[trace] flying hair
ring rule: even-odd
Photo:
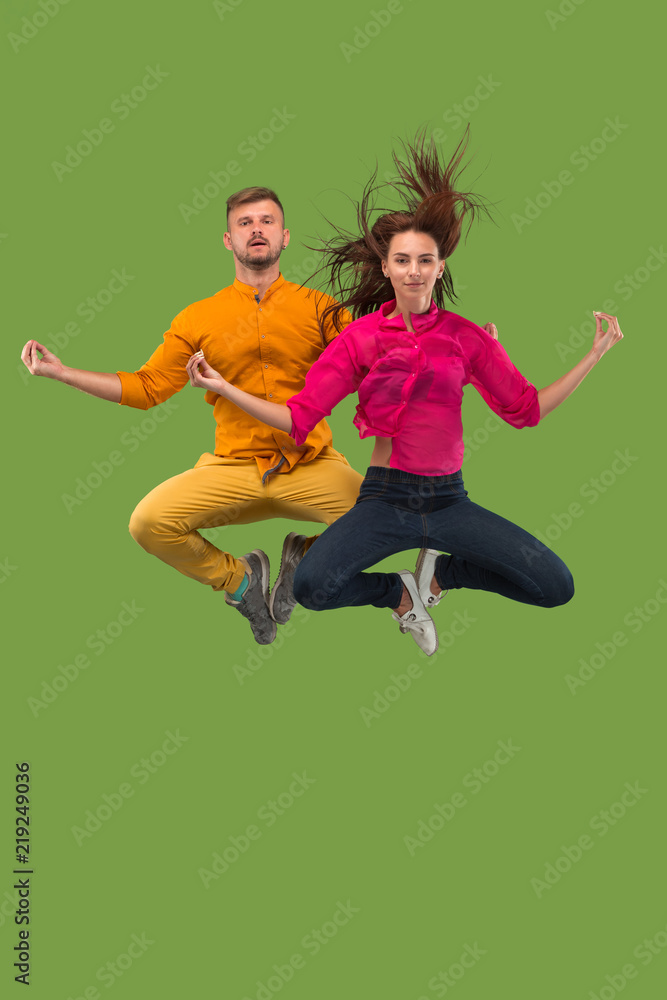
[[[466,237],[475,217],[482,213],[491,216],[485,200],[473,193],[456,190],[457,180],[467,165],[463,161],[469,138],[469,124],[451,157],[444,162],[433,139],[427,139],[425,126],[418,132],[414,142],[401,141],[401,151],[392,153],[397,176],[393,181],[377,184],[377,165],[366,185],[356,207],[358,235],[329,223],[335,234],[322,246],[314,248],[323,255],[323,262],[316,273],[329,272],[333,297],[338,301],[324,310],[323,321],[329,314],[337,330],[341,329],[344,310],[349,310],[355,318],[377,310],[385,302],[394,297],[393,286],[382,270],[382,261],[386,259],[392,238],[401,233],[411,231],[428,234],[437,245],[439,258],[446,261],[456,249],[466,222]],[[448,264],[446,262],[442,279],[434,286],[433,297],[438,307],[444,308],[446,298],[453,301],[457,298]],[[377,197],[388,188],[396,192],[403,204],[401,209],[394,211],[378,208]]]

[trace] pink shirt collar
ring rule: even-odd
[[[432,298],[429,310],[425,313],[410,313],[411,319],[415,334],[419,335],[433,328],[438,322],[440,311]],[[379,325],[382,330],[407,330],[403,318],[400,314],[392,319],[386,318],[396,307],[396,298],[380,306],[380,318]]]

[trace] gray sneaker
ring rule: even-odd
[[[229,594],[225,593],[225,601],[231,606],[237,609],[248,620],[256,642],[263,645],[271,644],[276,637],[277,631],[276,625],[270,614],[268,604],[270,570],[268,556],[262,550],[255,550],[239,558],[250,568],[249,583],[240,601],[233,601]]]
[[[304,547],[306,540],[306,536],[292,532],[285,537],[282,551],[280,571],[269,598],[269,611],[276,624],[286,624],[289,619],[296,604],[293,592],[293,582],[296,569],[304,554]]]

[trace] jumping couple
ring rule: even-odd
[[[148,361],[136,372],[99,373],[69,368],[35,339],[26,343],[21,357],[32,374],[47,376],[104,399],[143,409],[162,403],[187,383],[204,388],[216,421],[215,453],[202,455],[194,467],[160,484],[139,503],[130,520],[130,533],[141,546],[187,576],[224,593],[226,602],[247,618],[258,644],[273,642],[278,624],[286,624],[297,601],[313,611],[361,605],[392,609],[394,618],[429,656],[437,650],[437,631],[430,613],[449,589],[481,589],[542,608],[562,605],[573,597],[572,575],[560,558],[525,530],[469,500],[460,472],[463,455],[461,408],[464,385],[473,384],[493,411],[515,427],[533,426],[566,399],[622,334],[615,316],[597,312],[593,345],[580,362],[554,383],[538,391],[512,364],[491,323],[482,328],[445,308],[445,299],[455,298],[448,262],[460,239],[464,222],[487,210],[482,200],[455,188],[467,142],[467,132],[449,161],[443,162],[434,143],[421,134],[394,156],[398,180],[390,184],[403,203],[397,212],[374,209],[378,188],[373,174],[357,207],[358,233],[337,232],[320,250],[335,298],[284,280],[278,262],[290,239],[279,197],[270,188],[246,188],[229,197],[224,245],[233,254],[236,276],[233,284],[181,311]],[[271,590],[268,555],[258,549],[236,558],[205,539],[199,529],[274,517],[324,523],[328,530],[311,538],[291,531],[284,540],[279,574]],[[351,392],[359,395],[354,423],[362,438],[375,437],[370,465],[363,479],[334,448],[326,416]],[[409,549],[421,549],[415,572],[364,572],[386,557]]]

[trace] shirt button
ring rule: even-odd
[[[261,335],[261,339],[265,339],[265,335]]]
[[[272,393],[269,393],[269,397],[271,398],[272,397]]]
[[[265,368],[268,368],[268,364],[265,364]]]

